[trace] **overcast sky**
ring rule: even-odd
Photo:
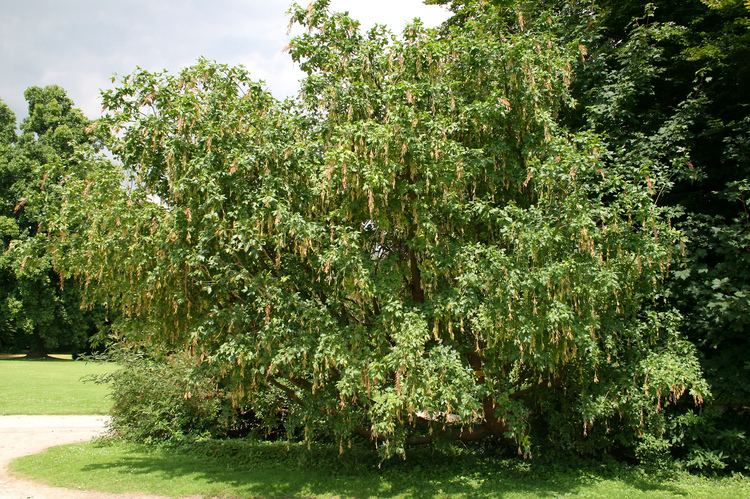
[[[191,64],[200,56],[231,64],[244,64],[256,78],[264,80],[278,98],[296,93],[301,74],[283,49],[288,43],[286,11],[293,0],[0,0],[0,98],[10,106],[20,119],[26,114],[23,92],[27,86],[57,84],[65,88],[76,103],[91,118],[100,113],[99,90],[111,86],[110,78],[113,74],[126,75],[138,66],[153,70],[166,69],[174,71]],[[414,17],[421,17],[427,25],[437,25],[449,16],[443,7],[422,5],[421,0],[332,0],[332,10],[347,10],[366,27],[382,22],[398,32]],[[308,0],[297,1],[304,6]]]

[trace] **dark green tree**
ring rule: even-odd
[[[750,170],[750,65],[750,5],[739,0],[691,1],[659,0],[652,2],[599,0],[592,2],[552,0],[544,1],[490,2],[502,6],[501,15],[507,18],[522,15],[527,29],[548,29],[558,43],[578,50],[572,73],[572,94],[578,104],[560,116],[571,129],[594,131],[607,139],[610,163],[629,164],[647,178],[659,204],[673,211],[673,224],[682,231],[681,258],[663,295],[683,316],[679,326],[700,349],[701,360],[714,395],[704,409],[675,418],[672,436],[689,467],[708,469],[748,469],[750,452],[746,430],[750,425],[750,375],[748,331],[750,314],[750,228],[746,203]],[[457,14],[453,23],[465,22],[471,16],[470,1],[450,1]]]
[[[22,122],[20,134],[16,135],[14,118],[6,106],[0,107],[0,135],[3,140],[0,145],[0,235],[2,242],[0,257],[0,344],[2,349],[25,350],[36,356],[55,350],[77,351],[85,348],[96,322],[92,313],[81,310],[79,293],[74,283],[66,283],[52,267],[47,248],[46,221],[51,214],[59,210],[59,201],[52,187],[82,165],[76,157],[79,147],[91,145],[85,129],[89,123],[60,87],[53,86],[43,88],[31,87],[24,93],[28,104],[28,117]]]
[[[0,244],[0,351],[10,349],[14,344],[15,329],[13,320],[16,303],[12,298],[11,291],[15,284],[15,280],[10,265],[9,258],[6,252],[10,242],[19,236],[19,228],[13,215],[14,197],[11,192],[11,187],[13,183],[9,164],[11,160],[12,147],[16,139],[16,119],[14,114],[4,103],[0,102]]]
[[[684,211],[674,222],[686,234],[685,259],[674,271],[669,298],[682,312],[684,330],[700,349],[703,366],[715,397],[698,415],[678,417],[675,435],[689,434],[682,442],[687,465],[703,469],[748,469],[750,458],[747,429],[750,425],[750,375],[748,329],[750,322],[750,227],[746,203],[750,183],[750,71],[750,8],[738,0],[694,2],[658,1],[648,5],[645,11],[641,2],[598,2],[595,34],[577,70],[579,100],[584,103],[577,116],[585,121],[584,127],[606,133],[619,147],[619,160],[634,153],[650,158],[643,168],[666,173],[654,174],[665,187],[659,203]]]

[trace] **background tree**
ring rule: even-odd
[[[746,361],[750,346],[746,332],[750,315],[748,236],[750,227],[745,202],[750,175],[750,137],[748,133],[750,102],[746,88],[750,87],[750,9],[739,0],[694,2],[656,1],[644,8],[642,2],[618,2],[600,1],[584,7],[590,14],[583,23],[573,15],[575,3],[555,2],[563,24],[577,28],[560,29],[561,38],[582,47],[574,78],[574,95],[583,104],[567,118],[579,129],[591,129],[608,135],[620,162],[634,156],[643,158],[642,167],[663,191],[659,202],[683,212],[674,222],[686,235],[686,259],[674,271],[667,300],[678,307],[685,319],[682,327],[700,350],[702,364],[715,397],[701,412],[678,418],[672,438],[683,446],[683,457],[689,466],[702,469],[746,469],[750,464],[750,448],[747,443],[750,367]]]
[[[745,205],[748,177],[748,102],[750,43],[750,6],[740,0],[631,2],[600,0],[593,2],[553,1],[506,2],[505,17],[523,12],[526,26],[549,25],[558,43],[572,47],[580,53],[573,67],[572,94],[580,104],[562,115],[563,121],[575,130],[592,130],[608,138],[613,161],[636,164],[659,192],[659,204],[675,208],[674,223],[685,233],[685,258],[674,270],[666,296],[669,303],[677,307],[684,318],[681,327],[700,350],[702,364],[715,396],[704,409],[675,418],[670,439],[681,448],[679,452],[689,466],[706,470],[747,469],[750,458],[746,435],[749,381],[747,329],[748,307],[748,219]],[[470,11],[464,1],[449,2],[457,14],[451,22],[462,23]]]
[[[16,139],[16,121],[15,116],[12,112],[4,103],[0,102],[0,201],[2,205],[2,211],[0,211],[0,239],[2,243],[0,255],[0,349],[6,350],[14,343],[12,334],[14,330],[10,308],[13,303],[10,299],[10,291],[14,283],[6,252],[9,242],[18,236],[19,232],[18,225],[11,215],[14,202],[10,189],[12,181],[9,169],[10,156],[13,144]]]
[[[28,350],[36,356],[55,350],[79,350],[86,347],[87,340],[94,330],[96,321],[91,313],[80,310],[80,298],[74,284],[64,282],[52,267],[47,248],[46,220],[58,207],[59,203],[50,186],[62,181],[69,172],[82,166],[76,156],[76,149],[89,142],[85,132],[88,121],[59,87],[52,86],[43,88],[31,87],[25,92],[30,114],[21,124],[21,134],[15,135],[16,120],[4,104],[1,109],[3,143],[0,147],[0,184],[2,205],[0,224],[3,247],[0,259],[0,308],[3,317],[0,336],[3,350]]]

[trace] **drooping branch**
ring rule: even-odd
[[[421,274],[418,261],[414,250],[410,249],[408,251],[411,278],[410,283],[412,300],[416,303],[424,303],[424,292],[422,288],[421,278]]]
[[[273,378],[269,379],[269,383],[280,390],[291,400],[300,405],[302,402],[298,395],[290,388],[286,386],[277,380]]]

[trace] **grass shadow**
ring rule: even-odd
[[[39,357],[30,357],[26,354],[6,354],[0,353],[0,361],[9,361],[32,362],[72,362],[73,360],[70,354],[49,354]]]
[[[110,474],[115,482],[119,476],[141,476],[145,482],[154,477],[171,482],[200,481],[211,494],[249,496],[286,496],[305,495],[342,496],[403,496],[424,497],[463,495],[499,497],[518,494],[547,497],[578,493],[613,480],[643,492],[659,492],[687,496],[686,490],[667,482],[661,477],[651,477],[638,470],[617,465],[555,466],[528,463],[513,459],[499,459],[491,456],[478,457],[467,452],[449,452],[426,449],[412,450],[405,461],[397,460],[379,464],[371,449],[354,447],[339,458],[337,449],[319,446],[309,450],[298,444],[233,441],[198,443],[176,447],[128,446],[129,451],[83,466],[83,472]],[[104,446],[119,444],[104,441],[95,445]]]

